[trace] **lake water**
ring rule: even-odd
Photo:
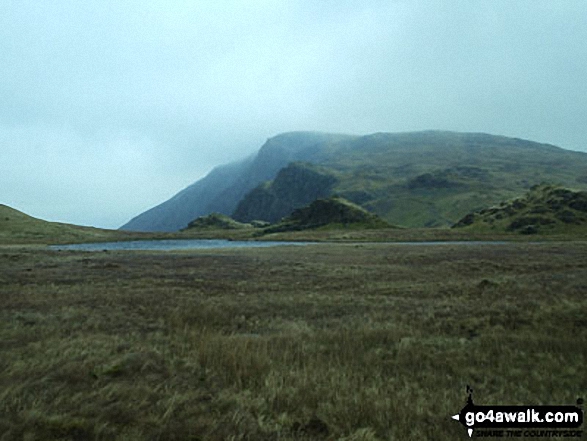
[[[241,248],[260,248],[278,246],[301,246],[313,244],[317,244],[320,242],[292,242],[270,241],[236,241],[222,240],[183,239],[179,240],[158,240],[128,241],[93,243],[88,243],[65,245],[54,245],[49,248],[58,250],[99,251],[107,250],[112,251],[120,250],[124,251],[128,250],[163,251],[177,250],[204,249]],[[436,242],[380,242],[375,244],[394,246],[392,245],[410,245],[414,246],[433,245],[467,245],[471,246],[478,245],[498,245],[507,244],[507,242],[497,241],[493,242],[483,241],[438,241]],[[368,244],[359,242],[354,245]]]
[[[133,241],[106,242],[98,243],[86,243],[66,245],[56,245],[49,247],[55,250],[103,251],[130,250],[163,251],[168,250],[207,249],[232,248],[259,248],[292,245],[300,246],[309,244],[309,242],[289,242],[267,241],[243,241],[188,239],[182,239],[180,240],[155,240]]]

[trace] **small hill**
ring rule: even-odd
[[[230,230],[252,228],[253,225],[236,221],[228,216],[218,213],[213,213],[209,215],[199,217],[188,224],[188,227],[184,230],[197,229],[217,229]]]
[[[291,215],[285,218],[279,223],[264,230],[265,233],[269,233],[291,231],[297,231],[309,229],[328,227],[338,227],[358,229],[381,228],[388,228],[391,226],[376,215],[367,211],[361,207],[340,197],[332,197],[327,199],[318,199],[305,207],[294,210]]]
[[[553,233],[567,233],[582,230],[587,231],[587,191],[575,191],[562,187],[550,185],[540,185],[534,187],[524,196],[466,215],[452,227],[477,231],[514,232],[522,234]]]
[[[0,204],[0,244],[49,244],[92,241],[119,240],[126,238],[129,234],[124,232],[87,227],[78,226],[69,224],[45,221],[28,215],[6,205]]]

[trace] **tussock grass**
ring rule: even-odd
[[[0,439],[125,440],[311,440],[382,440],[463,439],[463,428],[449,418],[463,407],[467,383],[473,387],[477,404],[571,404],[587,390],[586,312],[587,244],[576,242],[540,244],[409,246],[377,244],[347,244],[221,251],[160,253],[148,252],[73,253],[14,247],[0,249]]]

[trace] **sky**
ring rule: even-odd
[[[136,215],[160,203],[208,173],[215,166],[246,157],[259,149],[266,139],[284,131],[305,130],[358,134],[436,129],[497,134],[533,140],[587,153],[587,1],[581,0],[187,0],[1,0],[0,5],[0,202],[42,219],[115,229]]]

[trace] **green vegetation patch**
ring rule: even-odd
[[[237,229],[251,228],[254,226],[250,223],[244,223],[238,222],[226,215],[218,213],[213,213],[206,216],[201,216],[189,223],[187,229],[222,229],[226,230]]]
[[[296,208],[301,207],[315,199],[339,195],[371,211],[392,224],[408,227],[432,227],[451,226],[468,213],[513,197],[546,180],[564,185],[584,185],[586,181],[582,179],[587,161],[587,154],[571,152],[552,146],[518,139],[482,134],[429,131],[403,134],[380,133],[366,136],[341,139],[328,145],[316,144],[307,159],[313,165],[299,163],[283,168],[272,181],[253,190],[242,199],[233,217],[244,222],[256,218],[276,222]]]
[[[548,185],[539,185],[534,187],[525,195],[489,208],[484,209],[468,214],[455,224],[454,228],[464,228],[469,230],[490,231],[504,231],[525,234],[553,234],[566,232],[587,233],[587,191],[576,191],[558,186]]]
[[[296,231],[319,228],[352,228],[356,229],[389,228],[389,224],[374,214],[369,212],[361,207],[341,197],[333,197],[326,199],[318,199],[305,207],[294,210],[289,216],[277,224],[269,227],[264,230],[265,233],[272,233],[290,231]]]

